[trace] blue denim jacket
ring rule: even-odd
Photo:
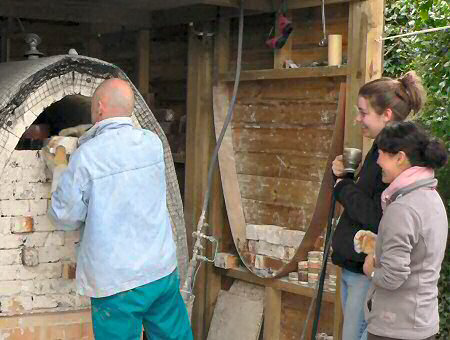
[[[133,128],[131,119],[126,117],[105,119],[93,126],[79,141],[80,146],[71,156],[68,167],[61,176],[57,188],[53,194],[49,211],[50,218],[63,230],[72,230],[82,227],[82,239],[78,250],[76,276],[77,290],[79,294],[94,297],[105,297],[152,282],[168,275],[176,268],[176,248],[173,240],[166,200],[165,166],[162,143],[155,134],[147,130]]]

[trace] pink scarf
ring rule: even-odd
[[[404,171],[398,176],[394,180],[383,192],[381,196],[381,203],[383,212],[387,206],[390,202],[390,198],[399,190],[412,184],[413,183],[423,179],[434,178],[434,170],[430,168],[417,166],[413,166]]]

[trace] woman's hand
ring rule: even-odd
[[[337,177],[341,177],[346,174],[345,173],[344,170],[343,157],[342,155],[338,155],[332,163],[332,170],[335,176]]]
[[[375,258],[373,253],[366,255],[365,261],[363,266],[363,270],[366,276],[371,277],[372,273],[374,270],[375,262]]]

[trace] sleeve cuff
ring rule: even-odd
[[[353,184],[354,182],[353,180],[346,178],[344,178],[338,183],[336,185],[333,192],[336,199],[338,199],[339,196],[344,187],[349,184]]]

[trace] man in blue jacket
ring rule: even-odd
[[[60,228],[66,230],[83,229],[77,260],[76,280],[78,294],[91,296],[93,328],[96,340],[116,340],[140,339],[143,324],[150,339],[193,339],[186,308],[180,294],[175,245],[173,240],[166,200],[165,166],[162,143],[155,134],[147,130],[133,128],[131,117],[134,105],[134,94],[128,82],[114,78],[103,81],[92,96],[91,113],[93,127],[79,139],[79,147],[71,156],[68,166],[53,179],[58,182],[52,195],[49,216]]]

